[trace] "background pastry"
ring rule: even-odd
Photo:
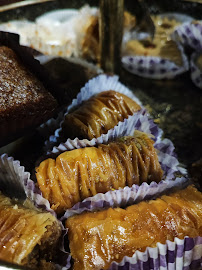
[[[143,182],[159,182],[162,180],[163,172],[159,163],[157,154],[152,141],[145,133],[136,132],[134,137],[126,137],[120,138],[113,142],[108,143],[107,145],[101,144],[96,147],[89,147],[77,149],[71,151],[67,151],[59,155],[56,159],[48,159],[43,161],[36,170],[36,176],[39,187],[43,195],[50,203],[52,208],[59,214],[65,211],[65,209],[70,208],[78,202],[88,197],[96,195],[98,193],[105,193],[110,190],[122,188],[136,184],[140,185]]]
[[[17,49],[15,50],[5,45],[6,41],[2,42],[1,40],[2,34],[0,36],[0,104],[1,102],[0,111],[0,134],[1,140],[0,144],[8,143],[12,139],[24,134],[27,131],[37,126],[52,117],[58,105],[56,100],[45,88],[43,83],[37,76],[22,60],[21,56],[18,55],[17,50],[23,55],[23,51],[17,43],[15,42],[13,46]],[[37,69],[39,64],[35,62],[31,55],[28,56],[26,51],[23,56],[28,60],[29,56]]]
[[[118,124],[118,122],[122,121],[129,116],[141,109],[141,107],[134,101],[130,98],[120,93],[111,90],[102,92],[86,101],[78,108],[66,115],[64,122],[62,126],[64,137],[73,139],[77,136],[80,140],[85,138],[90,140],[98,137],[102,134],[106,134],[108,130],[109,130]]]
[[[58,248],[59,239],[61,235],[61,226],[55,217],[49,213],[41,212],[31,209],[25,207],[12,201],[7,197],[0,193],[0,222],[1,226],[0,235],[0,259],[12,263],[29,267],[29,269],[56,269],[52,262]]]
[[[155,247],[158,242],[165,244],[167,240],[174,241],[175,236],[182,239],[186,236],[193,237],[202,236],[202,194],[191,186],[186,189],[172,194],[168,196],[165,195],[158,199],[146,202],[144,201],[136,205],[132,205],[125,209],[118,208],[105,210],[98,212],[91,212],[85,213],[71,217],[66,221],[66,225],[68,232],[71,253],[74,260],[74,270],[81,269],[108,269],[112,261],[120,262],[124,256],[132,256],[136,250],[143,251],[148,247]]]

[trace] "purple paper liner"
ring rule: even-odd
[[[67,151],[80,148],[93,146],[104,143],[105,144],[117,138],[118,137],[129,136],[133,135],[135,130],[137,130],[148,134],[155,141],[154,146],[157,151],[158,158],[161,166],[164,172],[164,179],[174,179],[176,172],[186,176],[186,170],[180,166],[175,154],[174,149],[175,149],[173,143],[168,139],[162,139],[162,130],[154,123],[152,119],[149,119],[144,109],[139,112],[135,113],[127,119],[120,123],[112,129],[106,134],[102,134],[99,138],[95,138],[90,141],[86,139],[80,140],[77,138],[73,140],[69,139],[65,142],[56,147],[53,147],[52,151],[47,152],[47,156],[57,156],[61,153]],[[36,163],[38,164],[47,157],[46,156],[41,159]]]
[[[199,236],[195,238],[191,238],[186,236],[184,239],[175,238],[173,242],[167,240],[165,244],[157,243],[157,247],[153,248],[148,247],[145,252],[136,251],[132,257],[125,256],[120,263],[113,262],[108,270],[150,270],[148,269],[157,270],[185,270],[192,269],[196,270],[202,269],[202,237]]]
[[[45,140],[45,144],[44,151],[47,152],[51,151],[54,146],[59,144],[61,141],[61,135],[62,129],[61,127],[65,117],[65,115],[69,113],[69,111],[73,109],[82,104],[82,102],[86,101],[87,100],[94,95],[104,91],[113,90],[126,95],[132,99],[137,103],[142,106],[142,105],[139,99],[125,86],[118,81],[118,76],[109,76],[105,74],[102,74],[88,81],[85,85],[80,91],[77,96],[67,108],[63,119],[60,124],[60,128],[56,129],[53,136],[52,134],[46,142]]]
[[[19,161],[15,160],[11,157],[9,157],[5,154],[0,156],[0,190],[8,196],[12,198],[14,197],[22,200],[29,199],[33,203],[36,208],[39,208],[49,212],[56,217],[56,213],[50,208],[50,204],[46,199],[42,197],[40,190],[36,187],[35,183],[30,179],[30,173],[25,171],[25,167],[21,166]],[[61,223],[62,231],[60,247],[58,251],[58,259],[56,263],[58,268],[64,270],[69,269],[71,257],[69,253],[65,251],[64,246],[64,236],[66,235],[67,231]]]
[[[141,201],[155,198],[172,190],[173,189],[182,189],[186,187],[190,182],[186,177],[180,177],[182,178],[177,178],[173,181],[169,180],[162,180],[160,183],[152,182],[149,184],[145,182],[140,185],[141,186],[135,185],[131,187],[126,187],[122,189],[110,191],[104,194],[100,193],[92,197],[90,197],[76,204],[70,209],[67,210],[61,219],[63,221],[72,216],[76,214],[80,214],[86,211],[90,211],[91,212],[112,207],[112,208],[119,207],[125,207]]]
[[[123,122],[120,122],[115,128],[111,129],[108,133],[103,135],[96,139],[88,140],[80,140],[77,138],[73,140],[68,139],[65,143],[60,144],[58,147],[54,147],[52,151],[48,153],[48,157],[58,156],[61,153],[67,151],[84,147],[89,147],[97,145],[103,143],[107,143],[118,137],[133,135],[135,130],[147,133],[154,141],[154,147],[156,148],[159,161],[162,168],[164,172],[164,180],[158,184],[154,182],[151,185],[151,187],[146,183],[141,184],[140,186],[136,185],[122,189],[110,191],[104,194],[98,194],[92,197],[90,197],[81,202],[78,203],[65,213],[71,213],[72,210],[75,213],[80,213],[88,209],[86,207],[92,210],[102,208],[107,205],[111,206],[113,201],[117,205],[119,205],[115,202],[119,202],[123,196],[128,197],[130,193],[132,198],[139,188],[143,199],[148,195],[143,195],[145,190],[149,193],[151,188],[152,195],[158,194],[159,190],[161,191],[170,189],[172,187],[181,185],[185,182],[187,182],[186,178],[182,177],[182,179],[174,180],[176,174],[186,176],[187,173],[185,169],[181,167],[176,157],[174,150],[175,148],[170,140],[161,138],[162,134],[162,130],[155,125],[152,119],[149,119],[144,110],[141,112],[135,113]],[[100,200],[102,200],[101,206],[100,204]],[[37,162],[40,163],[41,159]]]
[[[198,87],[202,89],[202,70],[198,67],[196,62],[198,57],[202,54],[202,52],[201,50],[201,54],[193,53],[190,60],[191,77],[192,80],[194,84]]]
[[[164,58],[151,56],[132,56],[134,55],[126,56],[122,57],[122,63],[124,68],[128,71],[136,75],[147,78],[158,79],[171,79],[178,75],[183,73],[187,71],[189,67],[188,61],[186,56],[184,53],[182,46],[178,46],[178,47],[181,52],[182,62],[182,66],[179,66],[175,63],[170,60]]]
[[[197,21],[199,22],[189,22],[185,23],[180,26],[177,27],[172,35],[173,40],[174,40],[179,43],[180,43],[184,46],[188,46],[197,51],[201,51],[202,49],[202,21]]]

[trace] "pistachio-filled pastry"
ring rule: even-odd
[[[29,269],[56,269],[53,263],[51,262],[58,248],[59,239],[61,235],[61,226],[55,217],[49,213],[45,212],[40,212],[36,210],[27,208],[25,206],[15,203],[9,198],[0,193],[0,260],[6,261],[12,263],[29,267]]]
[[[165,244],[167,240],[174,241],[175,236],[182,239],[186,236],[193,237],[202,236],[202,194],[194,188],[190,186],[184,190],[179,191],[168,196],[165,195],[155,200],[146,201],[130,206],[126,209],[116,208],[114,209],[110,208],[106,210],[98,212],[89,212],[74,216],[67,219],[66,224],[70,245],[71,254],[74,261],[73,269],[77,270],[81,269],[85,270],[96,269],[108,269],[112,261],[121,262],[124,256],[132,256],[137,250],[141,251],[145,251],[147,247],[156,247],[158,242]]]
[[[66,115],[62,128],[65,137],[73,139],[77,137],[80,139],[88,139],[90,140],[98,137],[102,134],[106,134],[108,130],[109,130],[115,126],[121,121],[122,121],[130,115],[132,115],[136,112],[142,108],[134,101],[130,98],[123,94],[111,90],[102,92],[92,97],[88,100],[84,102],[81,106],[72,112]]]
[[[157,154],[153,144],[154,142],[144,133],[136,131],[134,136],[119,138],[115,141],[106,144],[101,144],[96,147],[87,147],[64,152],[57,157],[56,160],[50,158],[42,162],[36,170],[36,176],[39,187],[44,197],[50,202],[51,206],[57,213],[61,214],[66,209],[71,207],[78,202],[88,197],[96,195],[98,193],[105,193],[110,190],[122,188],[136,184],[140,185],[143,181],[149,183],[152,181],[159,182],[162,178],[163,172],[159,163]]]

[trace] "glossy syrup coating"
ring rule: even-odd
[[[122,188],[136,184],[140,184],[145,181],[149,183],[152,181],[159,182],[162,178],[163,172],[159,163],[157,154],[152,141],[146,134],[137,132],[134,137],[124,137],[106,145],[101,144],[96,147],[88,147],[65,152],[59,155],[56,159],[48,159],[43,161],[36,170],[36,176],[39,187],[43,195],[50,203],[53,209],[58,213],[64,212],[66,208],[71,208],[74,204],[98,193],[105,193],[110,190]]]
[[[80,139],[91,139],[99,137],[102,134],[106,134],[108,130],[109,130],[118,124],[118,122],[123,120],[141,109],[139,105],[134,101],[130,98],[123,94],[111,90],[109,91],[105,91],[92,97],[88,100],[84,102],[81,106],[72,112],[66,115],[65,120],[62,126],[65,138],[69,138],[73,139],[77,137]]]
[[[108,269],[112,261],[120,262],[124,256],[132,256],[136,250],[143,251],[148,247],[155,247],[158,242],[164,244],[167,240],[174,241],[175,236],[182,239],[186,236],[193,237],[202,236],[202,194],[191,186],[186,189],[172,194],[168,196],[165,195],[155,200],[148,201],[144,201],[135,205],[130,206],[126,209],[116,208],[93,213],[89,212],[74,216],[67,219],[66,224],[70,245],[71,254],[74,260],[74,270],[84,269]]]
[[[31,267],[28,269],[37,269],[40,263],[40,260],[44,260],[44,268],[45,266],[45,260],[49,258],[52,260],[55,250],[58,246],[58,240],[61,234],[61,227],[56,218],[52,214],[43,212],[36,211],[36,210],[27,208],[19,204],[13,202],[7,197],[0,193],[0,260],[1,260],[20,265],[25,265]]]

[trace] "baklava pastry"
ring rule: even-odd
[[[59,239],[61,235],[61,226],[55,217],[49,213],[45,212],[40,212],[33,209],[29,209],[24,206],[12,202],[12,200],[0,193],[0,260],[6,261],[12,263],[30,268],[28,269],[55,269],[55,265],[51,262],[55,255],[58,249]]]
[[[80,139],[88,139],[90,140],[98,137],[102,134],[106,134],[108,130],[112,128],[129,116],[141,109],[141,107],[134,101],[130,98],[123,94],[111,90],[102,92],[92,97],[88,100],[84,102],[81,106],[72,112],[66,115],[62,128],[64,134],[66,138],[74,139],[76,136]]]
[[[168,196],[165,195],[155,200],[146,201],[130,206],[126,209],[116,208],[114,209],[110,208],[106,210],[98,212],[89,212],[74,216],[67,219],[66,224],[70,245],[71,254],[74,260],[73,270],[86,269],[109,269],[110,265],[112,261],[121,262],[124,256],[131,256],[137,251],[145,251],[147,247],[156,247],[158,242],[165,244],[167,240],[174,241],[175,237],[182,239],[186,236],[193,238],[198,236],[202,236],[202,194],[194,188],[190,186],[184,190],[179,191]]]
[[[43,195],[50,203],[53,209],[59,214],[63,213],[66,209],[71,207],[78,202],[88,197],[96,195],[98,193],[105,193],[110,190],[122,188],[126,186],[131,187],[134,183],[139,185],[143,182],[149,183],[153,181],[158,182],[162,179],[163,172],[159,163],[157,154],[153,144],[154,142],[144,133],[136,131],[134,137],[127,137],[119,138],[115,141],[106,144],[101,144],[96,147],[87,147],[64,152],[57,157],[56,160],[50,158],[43,161],[36,170],[36,176],[39,187]]]

